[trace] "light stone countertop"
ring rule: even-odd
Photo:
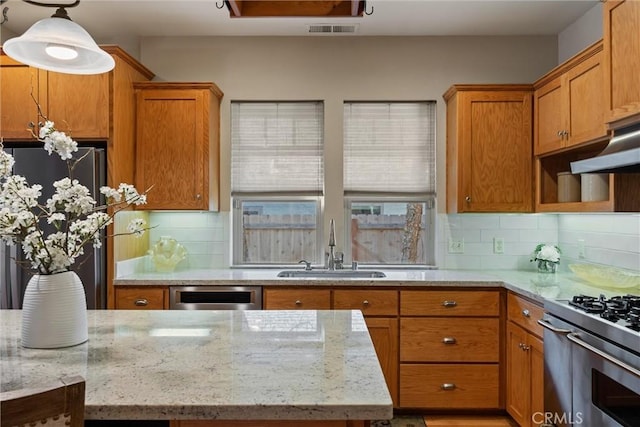
[[[20,310],[0,310],[2,391],[41,385],[61,376],[80,375],[86,379],[86,419],[280,419],[308,420],[319,419],[387,419],[392,417],[392,402],[361,311],[146,311],[124,310],[89,311],[89,341],[83,344],[58,350],[23,349],[20,343]]]
[[[531,298],[541,303],[546,299],[568,299],[578,294],[611,296],[629,293],[640,294],[640,289],[608,289],[595,287],[582,280],[570,272],[566,273],[545,274],[534,271],[496,270],[473,271],[469,270],[394,270],[376,269],[385,273],[386,278],[278,278],[277,273],[283,269],[231,269],[209,270],[181,270],[171,273],[140,273],[114,279],[114,286],[156,286],[160,285],[177,286],[253,285],[272,286],[298,286],[393,287],[503,287],[521,295]]]

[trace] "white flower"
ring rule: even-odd
[[[560,261],[560,253],[559,249],[555,246],[545,244],[540,247],[537,251],[535,257],[536,260],[543,260],[552,262],[557,263]]]
[[[15,162],[12,156],[0,149],[0,178],[4,178],[10,175],[14,166]]]
[[[39,199],[42,195],[42,186],[38,184],[30,185],[24,177],[11,174],[14,163],[13,157],[2,150],[2,144],[0,140],[0,239],[9,244],[21,243],[24,256],[34,272],[42,274],[51,274],[68,271],[78,259],[84,255],[84,248],[87,243],[99,248],[102,244],[103,230],[112,223],[115,213],[132,205],[146,204],[146,194],[141,194],[131,185],[122,183],[117,189],[102,187],[99,191],[107,197],[106,206],[99,206],[92,196],[88,188],[80,184],[77,180],[67,177],[53,183],[55,191],[52,197],[42,204]],[[71,175],[77,161],[72,159],[72,153],[78,150],[77,143],[65,134],[56,130],[52,121],[46,121],[39,132],[39,139],[49,153],[56,152],[62,160],[66,161]],[[129,234],[142,235],[146,230],[144,221],[136,220],[128,226]]]
[[[146,223],[143,219],[139,218],[136,218],[131,220],[127,227],[127,231],[132,234],[133,234],[137,237],[141,237],[146,229]]]

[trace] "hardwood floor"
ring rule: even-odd
[[[509,417],[493,416],[485,416],[481,417],[475,416],[432,416],[428,415],[424,417],[427,427],[518,427],[516,423],[512,421]]]

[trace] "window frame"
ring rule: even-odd
[[[437,211],[436,207],[437,199],[435,194],[421,195],[393,195],[372,193],[367,195],[344,195],[344,246],[343,250],[346,263],[354,261],[352,257],[351,224],[352,203],[424,203],[426,209],[424,214],[426,226],[425,231],[425,264],[384,264],[364,263],[359,260],[356,260],[360,266],[367,268],[390,269],[436,269],[436,225]]]
[[[242,225],[243,221],[242,204],[246,202],[307,202],[311,201],[316,202],[316,232],[318,237],[315,243],[315,252],[314,259],[305,261],[310,261],[315,268],[324,267],[324,251],[322,242],[323,228],[324,197],[320,196],[306,195],[278,195],[256,194],[249,195],[244,194],[242,195],[231,195],[231,202],[232,209],[231,218],[231,267],[252,268],[266,268],[291,267],[298,266],[299,262],[291,263],[282,262],[280,263],[261,263],[257,264],[245,263],[242,261],[243,249],[243,238],[242,240],[243,229]]]

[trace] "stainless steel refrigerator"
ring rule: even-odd
[[[43,186],[40,203],[44,204],[54,193],[53,182],[68,176],[67,163],[54,153],[50,155],[40,145],[31,147],[19,147],[18,144],[12,146],[5,142],[5,150],[14,156],[15,162],[13,173],[24,176],[30,185],[39,184]],[[103,245],[98,250],[88,243],[84,249],[84,255],[74,263],[74,269],[84,283],[88,309],[106,308],[106,250],[108,242],[103,240]],[[17,265],[16,260],[21,261],[23,257],[20,246],[7,246],[3,240],[0,244],[0,308],[21,308],[25,289],[32,274]],[[99,188],[106,184],[106,151],[102,148],[80,148],[74,155],[74,159],[78,159],[89,151],[89,154],[78,163],[73,172],[73,177],[90,190],[94,199],[103,205],[104,199],[99,192]]]

